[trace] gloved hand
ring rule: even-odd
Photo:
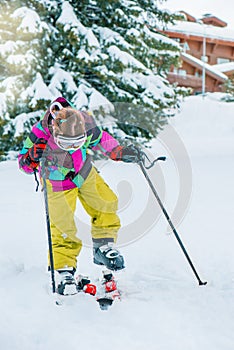
[[[131,163],[137,163],[140,161],[141,157],[141,153],[139,149],[135,146],[132,144],[128,146],[118,146],[113,149],[110,154],[110,158],[117,161],[119,160],[124,162]]]
[[[20,161],[20,165],[23,166],[25,165],[33,170],[33,171],[37,169],[40,160],[46,147],[46,140],[45,140],[41,138],[39,139],[37,139],[37,140],[34,144],[28,151],[27,153],[23,155]]]
[[[20,160],[20,164],[22,167],[26,165],[26,166],[34,171],[35,170],[36,170],[39,164],[39,162],[32,161],[28,153],[28,151],[25,155],[24,154]]]
[[[133,145],[129,145],[129,146],[124,147],[122,151],[122,159],[120,159],[124,162],[131,163],[138,163],[140,160],[140,151],[137,147]]]
[[[42,157],[44,150],[45,150],[47,141],[44,139],[43,138],[39,138],[29,150],[28,153],[29,156],[33,162],[39,162]]]

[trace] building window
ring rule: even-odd
[[[194,76],[200,78],[201,76],[201,75],[197,70],[194,75],[196,75]]]
[[[174,67],[173,72],[175,74],[181,75],[182,76],[186,76],[187,73],[186,70],[180,69],[178,69]]]
[[[230,62],[230,59],[218,57],[217,60],[217,64],[227,63]]]
[[[178,74],[182,76],[186,76],[187,72],[186,74],[186,70],[180,69],[178,70]]]
[[[190,48],[187,42],[183,42],[185,43],[181,43],[180,45],[183,51],[185,52],[190,50]]]

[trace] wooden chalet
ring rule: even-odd
[[[168,80],[172,83],[177,82],[179,86],[191,87],[196,94],[202,92],[202,73],[205,68],[205,91],[213,92],[218,91],[223,91],[224,87],[223,85],[226,80],[234,74],[234,30],[227,29],[227,23],[216,17],[208,14],[203,17],[199,22],[196,18],[185,12],[181,11],[184,15],[186,20],[177,22],[174,26],[170,25],[163,33],[180,43],[182,48],[181,57],[181,66],[178,68],[172,67],[168,75]],[[204,45],[205,47],[205,56],[204,53]],[[226,65],[224,70],[224,65]]]

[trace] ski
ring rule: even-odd
[[[117,281],[114,277],[113,273],[109,270],[106,270],[102,272],[103,274],[102,278],[100,282],[100,286],[98,290],[98,295],[96,299],[99,304],[100,309],[103,310],[107,310],[113,303],[116,299],[121,301],[121,295],[120,290],[119,290],[117,285]]]
[[[95,296],[96,294],[97,289],[95,284],[90,283],[91,281],[88,276],[78,275],[73,282],[74,283],[69,283],[64,287],[63,292],[64,293],[60,293],[59,286],[56,290],[55,294],[55,301],[56,305],[63,305],[64,303],[67,299],[71,299],[77,295],[82,293],[92,295],[90,296]]]
[[[96,297],[96,300],[101,310],[107,310],[112,305],[115,300],[121,300],[121,293],[117,286],[117,282],[111,270],[106,270],[102,272],[102,277],[96,281],[96,284],[91,283],[91,281],[89,277],[81,275],[76,276],[76,283],[72,285],[68,284],[65,289],[63,294],[55,293],[55,303],[60,306],[63,305],[66,300],[70,300],[74,298],[78,295],[83,293],[88,294],[93,297]]]

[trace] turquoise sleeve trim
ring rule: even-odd
[[[87,148],[86,147],[82,147],[81,150],[82,154],[82,158],[83,162],[85,162],[87,157]]]
[[[99,131],[100,129],[100,133],[98,137],[98,138],[93,141],[91,141],[89,145],[92,147],[95,147],[100,141],[102,137],[103,131],[101,127],[98,127]]]
[[[21,155],[23,155],[27,153],[30,147],[31,148],[33,146],[33,142],[31,141],[29,137],[27,137],[23,144],[23,147],[21,151],[20,152]]]
[[[28,151],[28,149],[23,147],[19,154],[21,155],[25,155]]]
[[[45,133],[46,133],[46,132],[42,126],[41,122],[39,121],[37,125],[36,126],[38,129]]]

